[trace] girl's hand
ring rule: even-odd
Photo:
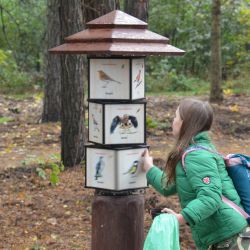
[[[183,216],[182,215],[182,214],[174,212],[174,211],[168,208],[163,208],[161,212],[172,214],[176,217],[180,225],[182,225],[186,223],[186,222]]]
[[[142,154],[142,156],[140,160],[141,161],[140,166],[141,164],[141,168],[144,172],[148,172],[153,166],[153,159],[150,155],[148,149],[146,149]]]

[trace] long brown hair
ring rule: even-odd
[[[165,169],[167,176],[167,183],[169,184],[175,181],[176,166],[186,148],[191,144],[189,143],[194,143],[193,139],[199,132],[206,131],[210,129],[213,121],[213,112],[212,108],[209,103],[194,99],[185,99],[180,102],[179,109],[180,116],[182,120],[182,124],[180,130],[180,132],[175,145],[169,154],[167,160],[166,164]]]

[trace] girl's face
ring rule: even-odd
[[[175,113],[175,117],[172,124],[172,133],[176,139],[177,138],[178,138],[182,124],[183,120],[181,119],[179,111],[179,107],[178,107]]]

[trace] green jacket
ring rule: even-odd
[[[220,156],[205,150],[197,150],[186,155],[185,162],[186,173],[185,173],[179,160],[176,169],[176,179],[175,184],[167,186],[163,183],[166,178],[165,173],[155,166],[147,172],[147,177],[148,183],[154,187],[159,192],[165,196],[171,195],[177,193],[179,198],[182,209],[181,213],[189,224],[191,229],[193,238],[198,249],[203,250],[207,249],[211,245],[222,241],[236,234],[247,226],[247,222],[241,215],[226,204],[221,201],[221,194],[240,206],[240,199],[227,172],[223,159]],[[208,136],[208,132],[202,132],[194,137],[195,144],[215,149]]]

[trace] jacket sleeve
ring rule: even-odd
[[[196,151],[188,154],[185,159],[186,175],[189,183],[194,192],[195,192],[196,198],[189,202],[185,208],[181,212],[185,219],[190,225],[194,225],[202,221],[210,216],[220,207],[222,202],[221,200],[222,186],[220,177],[217,166],[216,158],[209,152],[205,151],[204,150],[202,154]]]
[[[168,186],[163,183],[166,181],[166,176],[164,172],[157,167],[155,166],[153,166],[147,173],[146,175],[148,183],[149,184],[153,186],[159,193],[165,196],[167,196],[172,195],[176,193],[176,188],[175,184],[170,185]]]

